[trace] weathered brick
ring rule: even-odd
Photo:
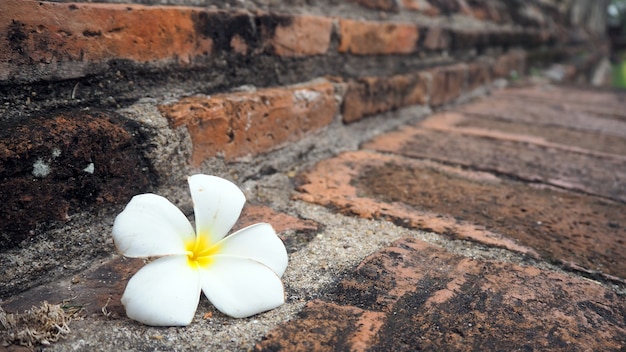
[[[408,24],[385,22],[359,21],[344,19],[339,20],[339,29],[341,38],[338,51],[342,53],[349,53],[359,55],[405,54],[415,52],[419,36],[417,25]]]
[[[430,129],[482,136],[493,136],[497,138],[505,138],[535,145],[568,150],[580,153],[586,153],[592,155],[608,153],[616,155],[626,155],[626,136],[622,137],[569,128],[565,125],[550,124],[548,121],[531,123],[525,123],[521,121],[502,119],[496,117],[467,115],[451,112],[433,116],[423,121],[422,126]]]
[[[400,2],[404,8],[409,10],[418,11],[431,16],[436,16],[440,14],[439,9],[431,4],[428,0],[401,0]]]
[[[0,38],[0,80],[17,78],[30,81],[40,78],[71,78],[83,76],[95,70],[105,70],[107,61],[116,60],[127,60],[139,64],[149,63],[154,65],[175,64],[184,66],[195,65],[199,59],[220,52],[248,55],[269,52],[279,56],[295,56],[320,55],[327,52],[332,28],[332,18],[261,13],[252,14],[239,11],[222,11],[183,7],[146,6],[131,4],[58,3],[30,1],[7,0],[2,3],[4,16],[0,17],[0,33],[7,33]]]
[[[429,26],[427,27],[420,27],[421,38],[421,42],[420,47],[429,50],[447,50],[450,48],[451,38],[449,29],[438,26]]]
[[[17,245],[25,239],[38,234],[54,221],[66,221],[69,215],[97,204],[126,202],[131,196],[148,188],[154,176],[149,173],[150,167],[149,162],[143,158],[140,149],[145,140],[136,125],[112,112],[99,112],[69,111],[51,116],[39,116],[23,119],[17,122],[3,121],[0,126],[0,252]]]
[[[552,89],[540,90],[536,93],[544,95],[542,99],[532,98],[532,102],[520,95],[509,95],[505,93],[495,93],[496,99],[490,99],[478,101],[456,108],[461,113],[493,118],[501,120],[544,127],[554,126],[564,129],[577,130],[583,132],[595,132],[595,134],[622,138],[626,138],[626,125],[621,120],[610,117],[623,115],[625,110],[619,108],[624,103],[616,103],[614,99],[619,99],[625,95],[618,95],[613,98],[600,100],[596,104],[592,103],[592,96],[584,98],[579,94],[574,94],[568,97]],[[610,110],[600,109],[599,113],[594,113],[595,109],[606,107]],[[578,103],[571,101],[577,97],[581,97]],[[617,104],[611,107],[611,101]],[[548,99],[551,95],[554,99]],[[614,110],[617,114],[613,115]]]
[[[29,1],[6,0],[2,3],[4,16],[0,17],[0,32],[7,34],[0,37],[0,79],[4,80],[15,76],[26,79],[32,79],[33,74],[46,76],[59,74],[64,78],[72,77],[78,74],[81,70],[57,71],[63,69],[59,65],[65,62],[99,63],[112,59],[123,59],[142,62],[169,60],[187,64],[196,56],[211,54],[213,41],[209,38],[197,35],[193,18],[196,12],[190,9],[167,7],[148,7],[136,5],[108,4],[75,4]],[[35,67],[35,73],[25,69],[25,67]]]
[[[294,141],[327,125],[333,120],[338,108],[334,93],[334,87],[331,83],[323,81],[289,88],[273,88],[263,89],[253,92],[238,92],[207,97],[199,96],[184,98],[175,104],[160,106],[160,110],[169,120],[173,127],[185,126],[189,132],[193,143],[192,164],[199,165],[208,158],[220,155],[229,160],[249,155],[255,155],[273,150],[285,142]]]
[[[492,72],[493,78],[510,78],[513,74],[518,76],[524,74],[526,71],[526,53],[523,51],[513,51],[506,54],[498,56],[492,68]]]
[[[447,15],[458,13],[468,6],[464,1],[450,0],[427,0],[430,4],[438,9],[442,14]]]
[[[484,61],[473,62],[467,64],[467,80],[465,90],[471,90],[489,84],[491,80],[491,74],[490,65],[491,61],[482,60]]]
[[[455,28],[450,30],[451,38],[451,45],[452,49],[457,50],[477,49],[479,50],[484,48],[488,46],[490,37],[490,31],[485,29],[465,28]]]
[[[472,103],[460,109],[474,114],[469,116],[456,113],[438,114],[419,123],[379,137],[362,147],[419,159],[408,159],[363,152],[343,154],[334,160],[320,163],[312,172],[305,175],[305,182],[299,186],[301,199],[327,205],[344,212],[368,217],[387,218],[399,224],[423,228],[529,253],[537,252],[549,259],[563,263],[567,267],[583,267],[585,271],[599,271],[610,276],[626,277],[624,234],[623,220],[626,171],[626,125],[621,121],[590,113],[579,105],[570,106],[566,115],[555,101],[570,101],[576,97],[589,103],[622,105],[620,97],[605,93],[584,98],[584,91],[546,87],[533,93],[527,87],[508,93],[499,93],[478,103]],[[447,165],[459,165],[468,170],[487,170],[506,176],[501,179],[490,174],[474,173],[419,160],[441,160]],[[517,242],[496,237],[494,233],[515,238]],[[527,180],[514,182],[506,179]],[[492,233],[485,233],[482,226]]]
[[[441,67],[429,70],[432,75],[432,85],[430,97],[430,104],[433,106],[438,106],[452,101],[460,96],[463,92],[466,83],[467,65],[463,64],[454,65]]]
[[[320,229],[320,224],[312,220],[304,220],[282,213],[275,211],[267,206],[252,204],[246,204],[239,219],[233,228],[233,231],[240,229],[253,224],[263,222],[271,224],[285,245],[289,253],[296,251],[306,245]]]
[[[395,0],[348,0],[358,4],[365,7],[378,10],[391,11],[397,11],[398,7]]]
[[[349,81],[347,90],[345,94],[342,109],[343,121],[348,123],[358,120],[365,116],[387,111],[405,106],[417,104],[426,104],[428,97],[428,78],[423,74],[414,74],[398,75],[390,77],[370,77]]]
[[[470,12],[473,17],[480,20],[487,20],[492,21],[498,23],[503,23],[508,16],[507,12],[503,4],[495,2],[489,1],[472,1],[469,5]]]
[[[580,150],[565,149],[554,145],[533,143],[531,139],[513,138],[503,134],[481,133],[450,133],[414,128],[407,128],[396,134],[388,134],[369,146],[382,151],[390,151],[413,157],[426,158],[465,166],[522,179],[585,192],[622,202],[626,201],[626,159],[618,157],[588,153]]]
[[[449,235],[456,238],[476,241],[489,245],[505,248],[531,256],[539,257],[535,250],[494,232],[487,230],[483,227],[457,219],[452,216],[407,207],[399,204],[391,204],[383,199],[367,196],[360,187],[363,183],[358,181],[361,176],[376,168],[384,168],[387,164],[396,161],[399,165],[407,160],[365,151],[342,154],[335,158],[326,160],[319,163],[309,173],[302,174],[295,198],[326,206],[346,214],[356,215],[362,217],[387,219],[403,226],[414,228],[419,228]],[[442,173],[458,174],[458,170],[427,162],[408,160],[406,164],[416,168],[421,167],[427,169],[431,168]],[[493,182],[498,180],[489,175],[468,172],[458,176],[480,181]],[[407,194],[418,201],[422,198]],[[397,184],[400,186],[407,183],[403,181]],[[457,192],[453,188],[450,192]],[[438,196],[429,199],[438,199]]]
[[[626,97],[626,92],[617,90],[613,91],[609,94],[603,91],[599,91],[582,87],[571,87],[546,85],[539,87],[513,87],[495,92],[494,95],[498,97],[506,98],[510,101],[526,100],[534,103],[539,101],[540,105],[550,104],[554,105],[554,102],[559,102],[558,107],[564,111],[579,111],[598,112],[596,117],[608,116],[617,116],[626,117],[626,112],[623,108]]]
[[[335,351],[339,350],[362,351],[385,350],[401,351],[418,350],[508,350],[512,346],[532,350],[570,349],[577,350],[618,350],[626,346],[625,299],[596,283],[562,274],[493,260],[475,260],[454,254],[412,238],[404,238],[365,259],[362,263],[323,298],[308,303],[298,317],[277,327],[255,346],[256,351],[295,350]]]
[[[274,37],[269,41],[273,47],[273,51],[276,55],[283,56],[297,56],[320,55],[324,54],[328,51],[333,23],[332,19],[323,17],[301,16],[297,16],[289,25],[276,27]]]

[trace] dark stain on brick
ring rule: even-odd
[[[146,140],[146,136],[136,123],[126,120],[112,112],[97,112],[69,111],[51,116],[38,116],[0,124],[0,251],[19,245],[21,241],[33,236],[58,221],[65,221],[68,215],[101,203],[125,203],[132,195],[144,191],[157,181],[141,151]]]
[[[213,49],[217,52],[232,52],[231,42],[233,38],[237,37],[244,41],[248,47],[248,52],[257,49],[263,49],[265,39],[274,37],[276,27],[281,26],[289,26],[293,21],[293,17],[286,15],[267,14],[265,15],[253,16],[246,14],[213,13],[201,12],[193,12],[191,16],[196,32],[201,34],[204,38],[211,38],[213,41]]]
[[[461,9],[458,1],[456,0],[427,0],[431,5],[439,9],[442,13],[446,15],[450,15],[456,13],[458,13]]]
[[[19,54],[24,55],[25,54],[25,50],[23,45],[28,36],[25,30],[25,25],[21,22],[16,20],[12,20],[11,24],[10,24],[8,29],[7,38],[9,42],[9,45],[14,52],[18,52]]]
[[[68,7],[69,9],[75,11],[73,10],[78,10],[78,6],[77,6],[74,4],[70,4]]]
[[[254,347],[253,351],[352,351],[350,339],[358,327],[357,322],[364,312],[354,307],[346,307],[315,300],[308,303],[300,313],[282,329],[271,332],[266,336]]]
[[[461,50],[472,49],[474,48],[481,52],[490,44],[490,38],[487,32],[479,30],[454,29],[450,31],[451,35],[451,48],[454,50]]]
[[[387,292],[390,288],[395,286],[395,282],[391,276],[380,270],[380,268],[374,264],[366,264],[360,268],[348,278],[343,280],[322,294],[329,297],[333,297],[333,301],[337,301],[346,304],[363,309],[378,311],[384,309],[384,305],[378,301],[378,297]]]
[[[372,9],[379,10],[397,12],[399,9],[398,2],[394,0],[350,0],[350,1],[358,4],[358,5]]]
[[[83,36],[88,37],[97,37],[102,36],[102,32],[99,30],[86,30],[82,32]]]
[[[626,278],[626,245],[623,240],[626,235],[625,226],[607,226],[608,223],[623,224],[624,206],[595,198],[547,189],[540,189],[509,181],[496,184],[467,180],[456,176],[425,168],[415,168],[389,163],[382,167],[372,167],[361,174],[354,184],[366,195],[381,199],[387,202],[400,202],[410,205],[419,210],[445,214],[484,226],[488,229],[519,240],[522,244],[534,248],[548,259],[556,261],[572,261],[585,267]]]

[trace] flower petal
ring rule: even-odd
[[[125,306],[127,317],[148,325],[159,326],[181,326],[188,325],[192,320],[198,305],[200,294],[200,286],[199,272],[188,265],[186,256],[177,255],[160,258],[148,264],[138,271],[129,281],[120,302]]]
[[[245,197],[243,193],[236,185],[229,181],[215,176],[200,174],[189,176],[188,181],[194,206],[196,229],[198,236],[207,236],[209,243],[216,243],[224,237],[236,222],[245,203]]]
[[[224,238],[220,243],[220,255],[229,255],[248,258],[259,262],[271,268],[280,278],[283,274],[288,264],[288,258],[285,246],[270,224],[264,223],[259,223],[247,227],[236,232],[231,235]]]
[[[130,257],[140,257],[155,256],[185,253],[185,242],[195,240],[195,234],[191,225],[183,213],[173,204],[164,197],[153,194],[144,194],[133,197],[122,213],[116,217],[112,231],[115,244],[121,254]]]
[[[204,294],[217,309],[223,313],[236,318],[242,318],[250,316],[278,307],[284,303],[284,292],[281,280],[269,267],[250,259],[227,256],[215,255],[210,266],[206,269],[200,269],[200,277]]]

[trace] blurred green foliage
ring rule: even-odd
[[[607,9],[608,16],[607,21],[608,29],[608,33],[612,40],[614,48],[611,56],[612,68],[612,86],[626,89],[626,51],[624,49],[622,44],[626,42],[626,0],[612,0]]]

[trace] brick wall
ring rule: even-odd
[[[17,246],[49,221],[66,221],[71,214],[94,205],[125,202],[130,194],[159,186],[172,176],[167,159],[152,157],[151,148],[179,142],[155,139],[169,129],[191,144],[185,162],[191,171],[218,159],[227,163],[272,152],[337,124],[347,127],[370,116],[414,105],[439,108],[497,80],[518,78],[528,72],[529,67],[558,61],[565,64],[566,79],[575,80],[607,54],[603,30],[605,1],[395,0],[243,1],[183,0],[156,1],[111,1],[107,3],[0,0],[0,186],[0,250]],[[152,115],[131,112],[138,100],[153,107]],[[54,205],[54,211],[38,203],[42,198]],[[151,123],[161,118],[166,124]]]

